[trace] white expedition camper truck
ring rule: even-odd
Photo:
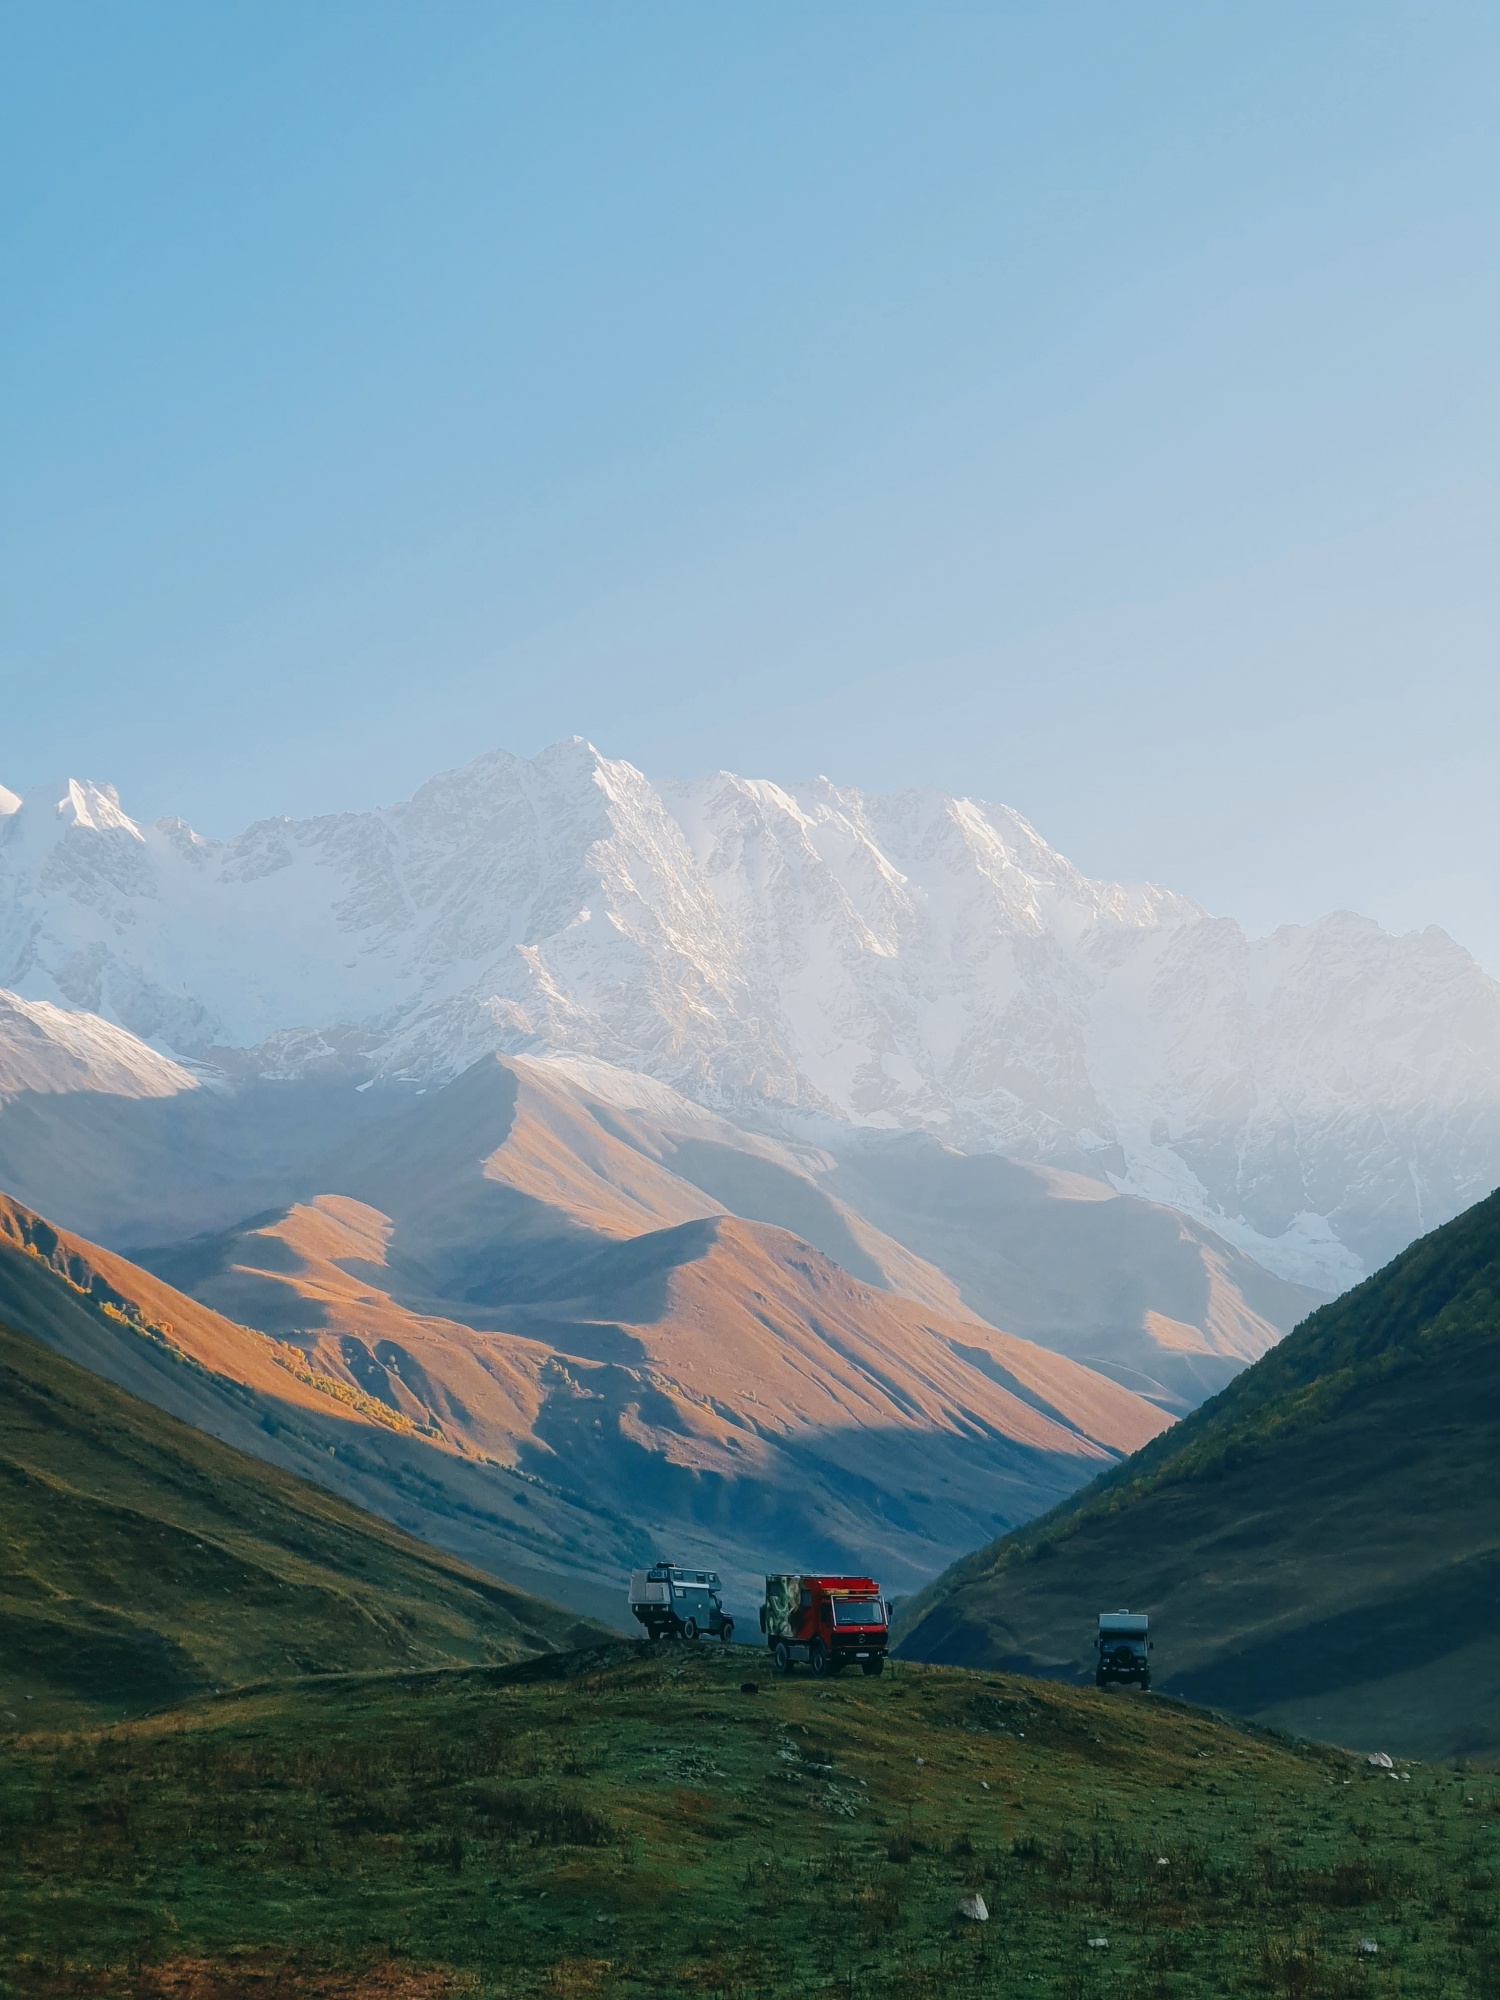
[[[707,1634],[729,1644],[734,1630],[733,1619],[724,1615],[720,1596],[721,1582],[718,1574],[659,1562],[650,1569],[631,1573],[629,1600],[631,1612],[653,1640],[665,1637],[694,1639]]]
[[[1152,1649],[1148,1634],[1148,1616],[1122,1611],[1100,1614],[1098,1620],[1096,1684],[1100,1689],[1112,1684],[1134,1682],[1144,1689],[1150,1689],[1151,1677],[1148,1655]]]

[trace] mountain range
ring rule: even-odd
[[[0,987],[120,1026],[171,1062],[238,1076],[443,1084],[485,1055],[569,1054],[640,1072],[717,1111],[830,1147],[878,1134],[925,1134],[958,1151],[1044,1163],[1191,1215],[1278,1276],[1330,1295],[1500,1180],[1500,986],[1438,929],[1396,937],[1344,912],[1258,940],[1169,890],[1086,879],[1013,811],[923,791],[869,796],[822,781],[792,788],[730,776],[659,785],[575,738],[528,760],[493,752],[383,810],[258,823],[230,842],[209,841],[175,818],[137,825],[108,786],[78,782],[0,798]]]

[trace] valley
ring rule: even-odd
[[[1497,11],[1343,8],[36,5],[5,14],[0,787],[0,2000],[1500,2000],[1500,513],[1493,482]]]
[[[898,1601],[909,1656],[1077,1678],[1095,1604],[1130,1596],[1162,1619],[1166,1685],[1313,1735],[1383,1732],[1415,1752],[1485,1752],[1496,1728],[1483,1637],[1492,1536],[1486,1507],[1463,1505],[1491,1421],[1487,1345],[1382,1349],[1335,1395],[1319,1329],[1378,1308],[1398,1263],[1326,1305],[1363,1259],[1490,1172],[1492,984],[1435,934],[1399,941],[1342,918],[1254,947],[1167,891],[1088,882],[1002,808],[719,780],[660,788],[576,742],[527,760],[484,757],[387,813],[258,828],[228,846],[130,820],[108,788],[73,785],[55,810],[12,798],[0,828],[10,991],[0,1011],[0,1319],[106,1382],[570,1616],[625,1629],[624,1572],[661,1555],[718,1569],[743,1627],[768,1569],[872,1572]],[[1320,1416],[1215,1444],[1238,1413],[1312,1397]],[[1400,1202],[1367,1143],[1372,1118],[1399,1159]],[[1317,1107],[1332,1062],[1343,1097],[1332,1126]],[[1446,1110],[1428,1145],[1402,1106]],[[1316,1150],[1336,1127],[1336,1171]]]

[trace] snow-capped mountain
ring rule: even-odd
[[[0,989],[0,1101],[25,1094],[58,1095],[86,1091],[130,1099],[169,1097],[201,1087],[199,1077],[130,1034],[91,1013],[62,1008],[44,1001],[30,1002]]]
[[[873,1129],[927,1129],[957,1146],[1059,1162],[1190,1211],[1281,1275],[1332,1291],[1500,1181],[1500,986],[1440,930],[1395,937],[1348,913],[1256,940],[1167,890],[1088,881],[1010,810],[920,791],[868,797],[821,781],[794,790],[728,776],[660,786],[575,738],[526,761],[497,751],[423,786],[409,802],[375,812],[256,824],[231,843],[206,842],[178,819],[137,826],[110,788],[76,782],[0,803],[0,983],[26,998],[99,1014],[181,1060],[249,1050],[262,1072],[293,1074],[340,1063],[370,1074],[447,1078],[486,1052],[568,1051],[644,1072],[731,1114],[782,1118],[835,1144]]]

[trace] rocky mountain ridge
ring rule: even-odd
[[[824,781],[793,788],[728,776],[659,785],[575,738],[528,760],[495,751],[382,811],[257,824],[229,843],[205,841],[178,819],[138,826],[108,787],[74,782],[0,804],[0,987],[124,1027],[172,1059],[283,1077],[332,1072],[440,1083],[487,1053],[570,1053],[642,1072],[731,1115],[802,1134],[927,1131],[953,1147],[1052,1163],[1185,1210],[1281,1277],[1333,1292],[1500,1180],[1500,986],[1440,930],[1395,937],[1345,912],[1259,940],[1162,888],[1089,881],[1010,810],[920,791],[869,797]]]

